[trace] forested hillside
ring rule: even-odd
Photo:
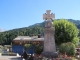
[[[25,27],[11,30],[3,32],[0,32],[0,44],[2,45],[7,44],[5,45],[10,45],[13,39],[18,36],[31,36],[32,34],[37,35],[40,33],[42,35],[44,35],[43,30],[45,22],[41,22],[43,23],[39,23],[29,26],[30,27]],[[75,24],[79,30],[79,31],[80,32],[80,20],[67,19],[70,20],[68,21],[75,23]],[[79,32],[79,34],[80,37],[80,33]],[[57,20],[59,20],[58,18]]]

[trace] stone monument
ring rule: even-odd
[[[47,10],[45,14],[43,14],[43,19],[47,20],[45,22],[44,35],[44,48],[42,54],[43,56],[51,58],[52,57],[53,58],[54,57],[55,59],[56,55],[55,57],[56,53],[56,50],[55,39],[54,35],[55,29],[52,24],[52,19],[55,18],[55,14],[51,13],[50,15],[51,10]]]

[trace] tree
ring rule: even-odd
[[[78,35],[78,30],[74,23],[67,21],[69,20],[63,19],[59,19],[61,20],[55,20],[53,23],[54,28],[55,26],[55,41],[57,45],[60,45],[62,43],[71,42],[75,44],[79,42]]]

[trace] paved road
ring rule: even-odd
[[[16,57],[18,56],[0,56],[0,60],[22,60],[20,56]]]

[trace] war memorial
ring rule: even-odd
[[[13,40],[14,45],[12,47],[12,51],[16,53],[19,53],[21,55],[24,49],[23,45],[27,43],[36,44],[34,43],[39,43],[44,45],[43,51],[42,54],[44,57],[50,58],[54,58],[55,57],[56,59],[57,56],[56,47],[54,33],[55,35],[55,29],[52,24],[52,21],[54,17],[55,19],[55,14],[51,13],[50,14],[51,10],[47,10],[45,14],[43,14],[43,18],[45,21],[44,33],[44,37],[42,37],[39,33],[38,36],[30,36],[32,37],[26,36],[19,36],[14,39]],[[33,51],[34,48],[31,48],[28,52],[32,54],[34,53],[34,49]]]
[[[18,36],[17,38],[13,39],[13,41],[14,45],[18,46],[19,44],[20,46],[25,44],[28,43],[33,43],[31,44],[38,43],[42,43],[42,45],[44,40],[44,52],[42,53],[46,53],[47,52],[51,54],[51,53],[56,52],[56,49],[54,35],[55,29],[52,24],[52,21],[51,20],[56,16],[52,13],[51,15],[50,12],[52,10],[47,10],[46,12],[48,13],[44,14],[43,15],[43,19],[47,20],[46,21],[44,29],[44,37],[41,37],[41,35],[39,33],[38,36],[31,36],[33,37],[25,36]],[[21,49],[17,48],[15,48],[19,50],[18,51]]]
[[[23,45],[26,44],[39,44],[37,43],[43,44],[43,52],[41,53],[42,55],[42,59],[40,60],[57,60],[56,58],[57,58],[59,59],[58,60],[62,59],[64,60],[64,58],[60,58],[58,57],[59,55],[59,54],[56,50],[56,46],[55,39],[54,34],[55,36],[55,28],[52,23],[52,19],[53,21],[55,17],[55,14],[51,13],[50,14],[51,10],[46,10],[46,12],[47,13],[43,14],[43,18],[45,21],[44,34],[44,36],[41,36],[41,34],[37,34],[39,35],[37,36],[32,35],[31,37],[29,36],[19,36],[14,39],[13,40],[12,52],[19,53],[21,55],[22,54],[24,49]],[[35,50],[34,52],[34,46],[33,46],[28,50],[30,51],[26,51],[30,54],[34,54]],[[71,59],[69,58],[69,60],[73,60]],[[65,55],[66,55],[66,54],[65,53]]]
[[[51,20],[56,17],[55,16],[52,12],[50,15],[51,10],[47,10],[46,12],[48,13],[43,14],[43,19],[47,20],[46,21],[44,29],[44,49],[42,55],[43,53],[43,56],[51,58],[55,58],[54,57],[56,58],[58,56],[54,56],[57,54],[56,49],[55,39],[54,36],[55,32],[55,28],[53,27],[52,22]]]
[[[43,20],[45,20],[45,24],[43,25],[45,25],[43,29],[44,31],[44,36],[41,36],[41,34],[39,34],[36,36],[35,37],[33,33],[32,36],[18,36],[15,38],[14,38],[12,42],[13,42],[12,46],[7,46],[8,50],[2,51],[4,53],[1,54],[0,52],[1,57],[0,55],[0,60],[6,60],[4,59],[9,60],[22,60],[22,58],[23,60],[22,55],[25,50],[28,54],[32,54],[27,56],[29,57],[30,56],[31,57],[32,55],[33,59],[26,59],[29,60],[73,60],[72,57],[67,55],[66,52],[62,54],[58,51],[57,50],[56,44],[55,41],[55,28],[52,23],[52,20],[56,19],[55,18],[55,14],[51,13],[51,10],[46,10],[46,12],[47,13],[43,14]],[[39,44],[43,45],[43,50],[39,55],[35,53],[34,49],[34,45],[37,45],[35,44]],[[79,56],[80,52],[79,54],[80,50],[80,49],[73,49],[76,50],[75,56],[76,58],[76,59],[80,60],[80,57],[76,57]],[[32,46],[27,50],[24,49],[24,45],[26,44],[32,44]],[[76,54],[77,52],[78,54],[77,56]],[[4,48],[6,46],[5,44]],[[13,48],[12,49],[12,50],[9,49]]]
[[[43,14],[43,20],[45,20],[45,25],[43,31],[44,29],[44,36],[41,36],[41,34],[39,34],[36,36],[35,37],[33,33],[32,36],[17,36],[17,37],[13,39],[12,50],[13,51],[7,50],[9,51],[4,51],[4,52],[1,57],[0,59],[5,59],[5,58],[9,60],[18,59],[16,60],[21,60],[24,58],[21,57],[24,51],[25,50],[28,54],[32,54],[27,56],[32,56],[33,57],[34,60],[72,60],[72,57],[68,56],[67,56],[66,52],[62,55],[61,53],[57,51],[57,49],[55,41],[55,35],[54,37],[55,33],[55,28],[52,23],[52,19],[53,21],[55,17],[55,14],[51,13],[50,14],[51,10],[46,10],[46,12],[47,13]],[[34,45],[37,45],[35,44],[39,44],[43,45],[43,53],[42,51],[39,55],[35,53],[34,49]],[[32,46],[30,47],[31,48],[26,51],[24,48],[25,43],[26,44],[32,44]],[[8,46],[8,48],[11,48],[11,46]],[[33,60],[31,59],[26,59],[29,60]],[[31,55],[35,55],[33,56]]]

